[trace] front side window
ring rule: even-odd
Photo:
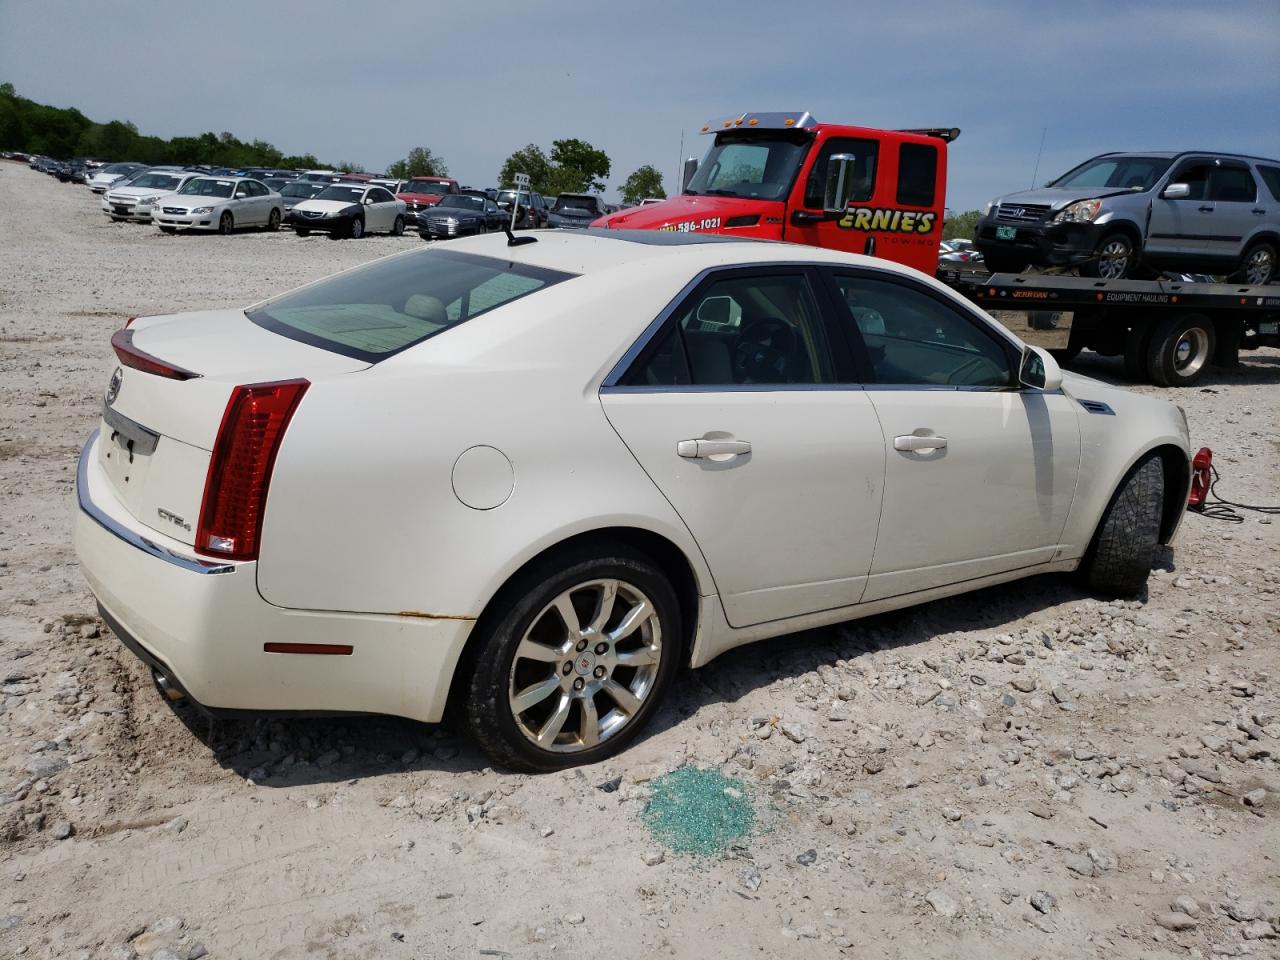
[[[811,384],[834,383],[833,363],[823,321],[807,279],[799,274],[763,276],[747,275],[726,277],[703,285],[678,309],[672,320],[623,380],[630,385],[678,385],[727,386]]]
[[[811,141],[804,135],[735,134],[719,137],[691,180],[685,192],[691,195],[711,195],[770,200],[784,200]]]
[[[572,278],[572,274],[485,257],[433,249],[379,261],[282,296],[245,311],[251,321],[278,334],[348,357],[377,362],[479,315]]]
[[[1247,166],[1236,164],[1223,164],[1214,168],[1210,177],[1209,200],[1225,202],[1254,202],[1257,198],[1257,188],[1253,177]]]
[[[937,148],[929,145],[905,143],[900,147],[897,193],[897,202],[904,205],[924,207],[930,207],[934,205],[938,153]]]
[[[839,176],[839,167],[833,167],[828,161],[833,154],[847,154],[855,157],[854,163],[846,169],[846,197],[849,202],[864,202],[870,200],[874,192],[879,143],[875,140],[848,138],[833,138],[824,142],[806,181],[805,206],[815,209],[822,209],[829,185],[836,186],[833,182]]]
[[[977,322],[925,292],[904,284],[862,276],[836,274],[835,279],[840,301],[848,310],[842,318],[853,342],[863,342],[875,382],[882,384],[934,386],[1005,387],[1013,383],[1011,359],[994,334],[981,329]]]

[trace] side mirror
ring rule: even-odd
[[[854,179],[854,166],[857,159],[853,154],[840,153],[829,156],[823,206],[826,212],[837,213],[844,212],[853,189]]]
[[[1161,193],[1161,197],[1165,199],[1185,199],[1190,197],[1190,186],[1185,183],[1173,183],[1168,185]]]
[[[697,158],[689,158],[684,161],[682,172],[682,180],[681,187],[682,191],[686,189],[696,173],[699,166],[699,162]]]
[[[1018,380],[1022,386],[1037,390],[1049,392],[1059,389],[1062,383],[1062,376],[1060,368],[1049,352],[1042,348],[1028,345],[1024,347],[1019,368]]]

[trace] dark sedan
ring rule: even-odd
[[[465,193],[444,196],[437,204],[419,214],[418,222],[419,234],[423,239],[450,238],[502,229],[509,215],[504,213],[494,201],[480,194]]]

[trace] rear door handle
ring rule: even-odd
[[[680,457],[690,459],[709,459],[728,460],[740,455],[751,453],[751,444],[745,441],[729,440],[716,440],[692,439],[677,442],[677,453]]]
[[[1214,212],[1215,208],[1214,206],[1200,206],[1198,208],[1199,212],[1209,213]]]
[[[894,438],[894,449],[898,451],[913,451],[920,452],[946,448],[948,444],[947,438],[938,436],[919,436],[914,435],[899,436]]]
[[[1257,215],[1265,215],[1267,211],[1262,208],[1256,208],[1251,211],[1252,214]]]

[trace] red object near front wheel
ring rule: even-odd
[[[1192,478],[1188,501],[1188,508],[1197,508],[1203,506],[1210,490],[1212,466],[1212,453],[1209,447],[1201,447],[1192,459]]]

